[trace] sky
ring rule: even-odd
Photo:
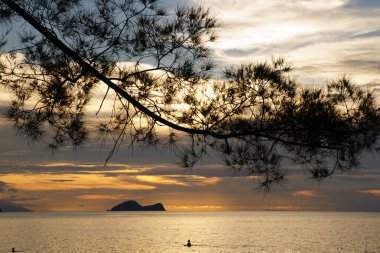
[[[0,208],[6,209],[23,207],[35,211],[104,211],[123,201],[133,199],[145,205],[160,202],[170,211],[208,211],[263,210],[330,211],[380,211],[380,154],[363,154],[361,167],[349,174],[337,174],[320,183],[307,179],[308,175],[300,168],[294,169],[286,182],[266,193],[256,190],[257,181],[254,177],[236,177],[223,164],[219,156],[207,157],[189,172],[177,165],[178,159],[172,150],[161,148],[157,150],[136,147],[122,146],[109,163],[104,165],[109,149],[100,147],[100,143],[94,138],[77,150],[67,147],[52,155],[44,142],[30,144],[15,132],[10,122],[1,116],[0,121]],[[349,75],[357,85],[380,90],[380,0],[210,0],[206,1],[192,0],[188,4],[202,4],[209,7],[220,20],[219,40],[211,45],[219,70],[235,64],[269,60],[273,57],[284,57],[295,66],[293,77],[305,85],[323,85],[345,74]],[[0,108],[3,113],[7,105],[7,95],[0,95]],[[174,7],[181,2],[167,0],[167,4]]]

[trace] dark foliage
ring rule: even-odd
[[[19,133],[34,142],[45,136],[50,136],[50,148],[54,150],[70,142],[74,146],[82,145],[88,138],[88,124],[85,120],[85,110],[95,92],[105,85],[106,90],[97,115],[102,111],[109,112],[109,118],[99,117],[98,127],[99,135],[105,139],[110,138],[115,142],[108,161],[120,143],[127,141],[156,147],[160,145],[175,146],[183,132],[190,136],[190,142],[180,155],[183,167],[191,167],[211,150],[220,154],[228,167],[239,173],[260,176],[261,185],[267,189],[273,184],[284,180],[286,172],[281,166],[287,159],[310,169],[311,177],[318,180],[331,176],[337,170],[346,171],[358,167],[358,157],[362,152],[374,150],[379,133],[380,114],[372,92],[358,89],[346,76],[322,88],[305,88],[290,78],[291,67],[282,59],[275,59],[269,62],[231,67],[224,71],[224,78],[220,80],[211,79],[211,71],[214,66],[208,44],[216,39],[215,31],[219,24],[208,10],[201,7],[180,7],[175,10],[167,9],[156,0],[34,1],[17,1],[1,0],[0,5],[0,21],[5,28],[0,45],[4,46],[9,31],[14,30],[14,24],[22,24],[22,31],[19,35],[19,44],[7,52],[1,52],[0,84],[12,93],[12,100],[7,115]],[[169,128],[167,135],[158,135],[157,128],[161,124]],[[105,102],[113,100],[111,108],[103,108]]]

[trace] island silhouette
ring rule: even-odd
[[[152,205],[143,206],[141,205],[136,201],[132,200],[128,200],[128,201],[123,202],[113,207],[109,210],[106,211],[166,211],[164,207],[161,203],[157,203]]]
[[[13,203],[5,202],[4,202],[0,200],[0,212],[31,212],[33,211],[29,209]]]

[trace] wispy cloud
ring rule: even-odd
[[[103,195],[97,194],[99,195],[93,194],[87,194],[85,195],[81,195],[75,196],[75,198],[83,200],[125,200],[129,198],[134,199],[136,198],[136,196],[132,196],[121,194],[107,195]]]
[[[380,2],[376,0],[350,0],[346,5],[346,7],[351,8],[366,8],[364,9],[371,8],[380,8]]]
[[[151,190],[157,187],[148,184],[136,183],[133,177],[129,178],[125,177],[109,177],[99,174],[91,174],[93,175],[85,174],[39,174],[13,174],[0,176],[0,179],[6,182],[14,188],[18,190],[27,191],[63,191],[85,189],[107,189],[130,190]]]
[[[189,184],[180,176],[173,176],[175,175],[167,176],[158,176],[144,175],[135,176],[138,181],[149,183],[155,185],[174,185],[185,186],[189,186]]]
[[[373,56],[380,55],[380,9],[374,8],[358,8],[367,6],[371,7],[380,5],[375,1],[357,1],[342,0],[318,1],[296,0],[289,1],[271,0],[242,1],[212,0],[206,2],[198,0],[192,0],[196,3],[202,2],[211,7],[220,19],[222,24],[219,41],[214,45],[216,56],[222,66],[249,61],[258,61],[267,60],[274,56],[283,56],[294,63],[297,68],[297,79],[312,84],[323,84],[327,81],[343,73],[351,73],[355,81],[361,84],[379,82],[380,78],[379,66],[380,60]],[[305,67],[311,67],[306,72]]]

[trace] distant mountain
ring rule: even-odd
[[[0,201],[0,212],[30,212],[32,211],[28,209],[19,205],[13,204],[14,203],[4,202]]]
[[[126,201],[115,206],[111,208],[112,209],[107,211],[166,211],[164,207],[161,203],[153,204],[155,205],[142,206],[137,202],[133,200],[129,200],[131,201]]]

